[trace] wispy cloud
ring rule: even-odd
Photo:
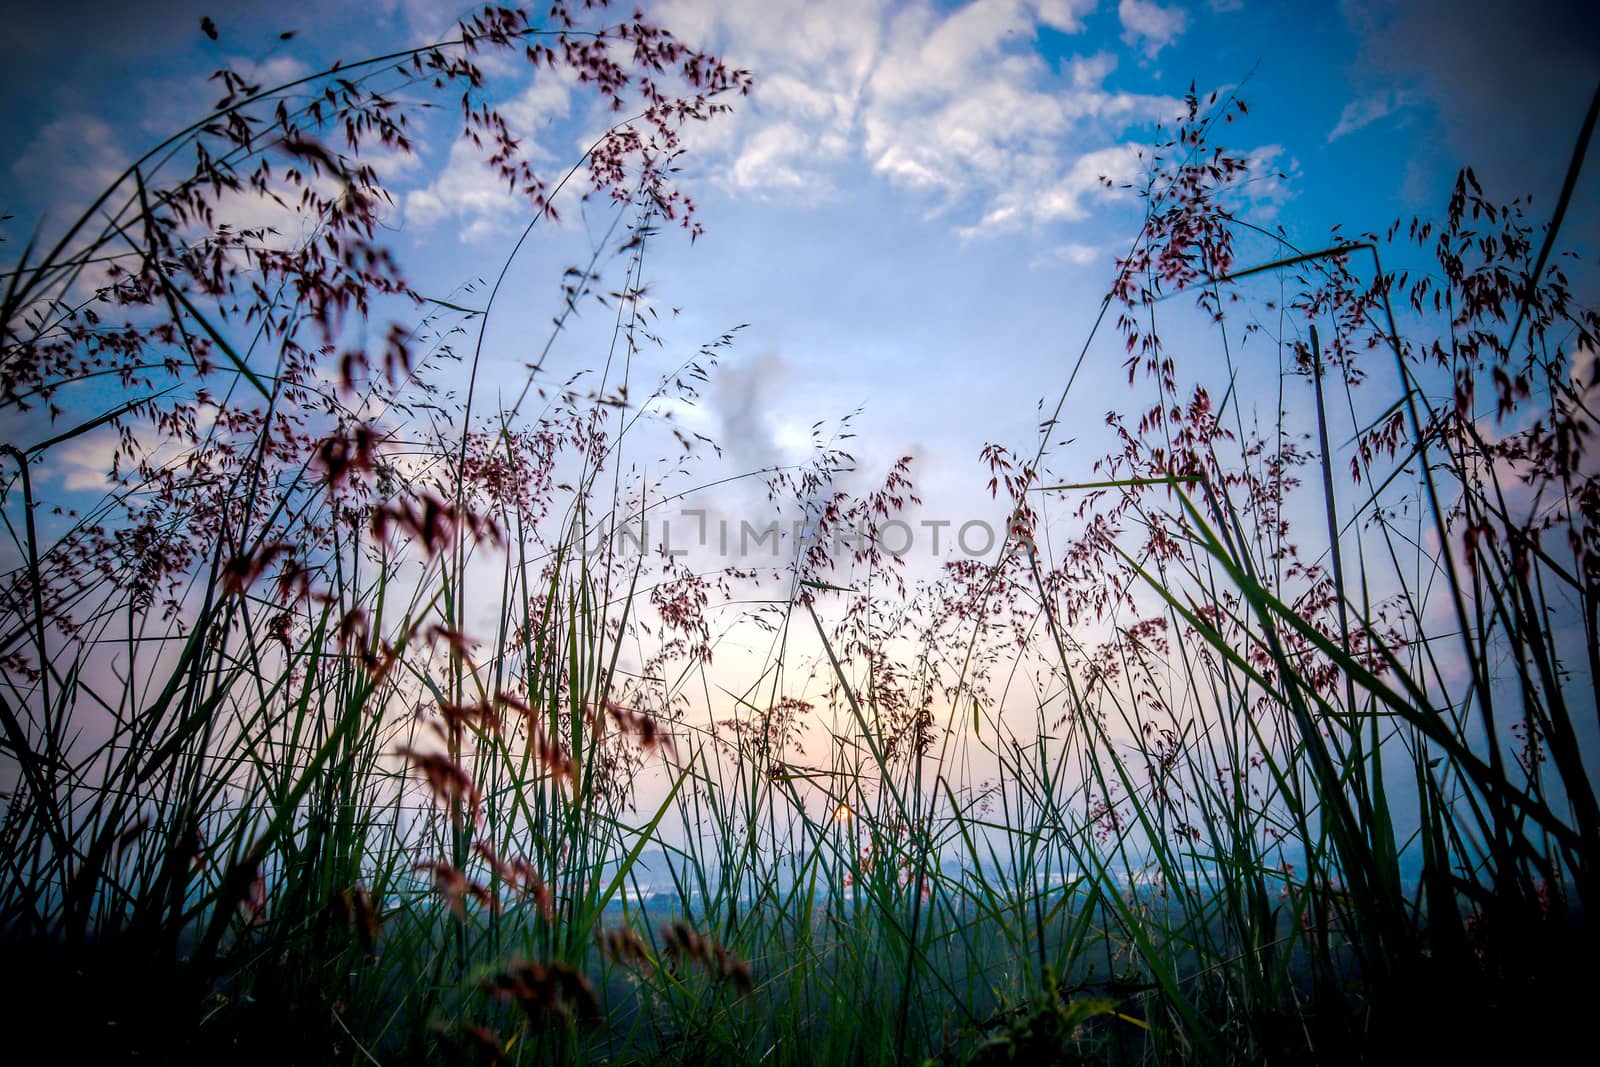
[[[1338,122],[1328,136],[1326,142],[1330,143],[1413,106],[1418,102],[1416,94],[1406,90],[1386,89],[1370,93],[1347,103],[1341,112]]]

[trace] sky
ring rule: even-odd
[[[1340,3],[1147,0],[660,0],[643,4],[649,18],[755,72],[755,91],[730,114],[690,131],[680,184],[699,202],[700,240],[667,232],[652,247],[646,275],[658,308],[672,308],[663,367],[734,326],[746,324],[699,407],[676,412],[684,424],[720,441],[732,472],[803,460],[816,422],[849,415],[862,486],[879,479],[895,457],[910,455],[926,518],[1000,520],[978,452],[989,441],[1033,452],[1042,408],[1053,406],[1139,220],[1139,201],[1116,184],[1137,178],[1141,154],[1187,90],[1236,92],[1250,107],[1224,142],[1253,159],[1245,216],[1318,248],[1336,222],[1351,234],[1441,209],[1457,168],[1471,163],[1492,196],[1552,205],[1600,68],[1600,4],[1511,0],[1363,0]],[[92,195],[122,164],[205,110],[218,93],[205,75],[225,62],[266,83],[439,35],[455,12],[424,0],[321,4],[170,0],[139,4],[66,1],[8,9],[7,65],[0,73],[0,215],[0,257]],[[472,153],[435,137],[385,175],[398,193],[389,234],[419,290],[442,297],[496,271],[526,223],[527,207],[498,187]],[[606,221],[602,211],[572,210],[513,264],[505,310],[490,330],[490,385],[510,389],[556,304],[555,278]],[[508,111],[540,163],[556,173],[577,158],[593,129],[572,86],[547,78],[508,90]],[[1067,407],[1057,467],[1070,467],[1125,390],[1121,351],[1110,337],[1093,348]],[[1579,190],[1567,232],[1592,261],[1600,240],[1600,201],[1592,172]],[[554,350],[552,378],[595,364],[594,336],[579,330]],[[54,472],[70,486],[91,487],[95,454],[64,455]],[[732,487],[710,502],[731,517],[759,507],[759,491]],[[200,33],[201,16],[215,20],[218,42]]]

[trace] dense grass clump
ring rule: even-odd
[[[1591,108],[1553,219],[1494,203],[1465,171],[1442,219],[1305,251],[1233,214],[1248,162],[1211,142],[1238,100],[1197,100],[1149,158],[1143,225],[1118,265],[1100,319],[1126,356],[1128,404],[1108,417],[1109,453],[1063,472],[1051,438],[1101,337],[1086,338],[1036,450],[984,450],[1010,529],[996,557],[911,583],[877,534],[916,501],[908,459],[866,494],[846,491],[856,462],[821,432],[809,464],[750,474],[809,535],[778,568],[698,570],[619,535],[658,506],[706,489],[634,474],[640,449],[681,473],[713,446],[672,426],[665,402],[691,404],[735,338],[724,333],[646,382],[643,353],[668,350],[644,295],[644,253],[668,221],[697,225],[671,178],[683,123],[712,118],[750,79],[636,18],[597,36],[558,8],[547,22],[493,8],[443,42],[265,89],[226,73],[219,110],[141,158],[60,236],[26,249],[5,276],[0,401],[10,426],[3,505],[13,552],[0,589],[0,900],[9,1005],[81,1054],[362,1063],[441,1059],[632,1063],[1388,1061],[1403,1051],[1532,1051],[1577,1029],[1595,945],[1586,913],[1600,856],[1600,809],[1591,779],[1600,714],[1600,487],[1592,454],[1597,320],[1553,251],[1597,114]],[[416,93],[462,97],[463,132],[545,219],[561,184],[533,173],[496,109],[493,72],[514,61],[571,68],[628,114],[578,165],[616,223],[560,282],[553,333],[514,390],[478,388],[499,282],[442,300],[416,294],[377,236],[388,194],[371,157],[410,151]],[[609,342],[586,377],[549,383],[543,360],[582,308],[610,315]],[[111,490],[88,510],[39,477],[51,456],[106,440]],[[719,608],[743,605],[735,625],[762,642],[755,679],[736,691],[711,666],[727,633]],[[239,228],[224,221],[241,202],[277,205],[295,226]]]

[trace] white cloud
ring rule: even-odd
[[[1116,56],[1106,51],[1089,56],[1076,56],[1065,63],[1065,72],[1073,89],[1079,93],[1096,91],[1110,74],[1115,71],[1118,61]]]
[[[497,237],[526,222],[531,208],[528,200],[513,190],[484,161],[484,153],[464,139],[454,140],[443,168],[430,183],[406,192],[403,201],[405,220],[413,226],[430,227],[447,220],[456,223],[461,241],[469,243]],[[572,150],[552,149],[540,139],[571,116],[576,75],[563,69],[540,68],[520,94],[499,108],[511,132],[519,138],[521,151],[543,177],[555,184],[551,165],[565,169],[586,150],[594,135]],[[587,186],[580,173],[562,191],[560,202],[580,195]]]
[[[49,195],[52,213],[84,209],[119,176],[131,160],[118,142],[115,131],[110,124],[95,116],[75,112],[48,123],[13,162],[10,171],[19,188]]]
[[[1149,0],[1119,0],[1118,13],[1123,29],[1122,39],[1131,47],[1140,47],[1148,59],[1154,59],[1162,49],[1176,42],[1187,28],[1188,16],[1182,9],[1163,7]]]
[[[1256,148],[1247,154],[1248,176],[1242,187],[1250,215],[1254,221],[1264,224],[1274,221],[1283,205],[1294,196],[1293,189],[1301,175],[1298,160],[1286,156],[1282,145],[1270,144]]]
[[[143,462],[154,468],[170,467],[183,459],[193,447],[189,439],[172,433],[147,419],[133,419],[128,429],[135,444],[131,460],[126,451],[120,431],[110,426],[103,426],[49,450],[49,469],[53,478],[67,489],[75,491],[104,491],[114,486],[111,471],[117,466],[125,479],[136,478],[138,463]],[[215,402],[195,404],[192,427],[197,438],[227,439],[232,433],[216,421],[219,410]]]
[[[803,191],[812,183],[803,172],[806,160],[813,157],[816,139],[792,123],[778,123],[758,130],[749,138],[734,164],[730,175],[732,183],[739,188],[753,190]]]
[[[512,131],[524,139],[524,150],[533,158],[551,158],[552,154],[537,142],[537,136],[559,120],[569,117],[572,106],[572,91],[577,82],[577,74],[568,67],[554,68],[540,67],[524,91],[500,109]]]
[[[1133,181],[1139,173],[1142,155],[1138,145],[1121,144],[1086,153],[1076,159],[1067,175],[1050,187],[1039,206],[1040,217],[1047,219],[1078,219],[1086,213],[1082,202],[1088,197],[1123,195],[1119,187]]]
[[[1347,103],[1341,112],[1338,122],[1327,138],[1328,144],[1411,106],[1417,102],[1415,94],[1405,90],[1386,89],[1374,92]]]
[[[1111,253],[1105,246],[1075,242],[1067,242],[1056,246],[1037,256],[1029,263],[1030,269],[1046,269],[1066,264],[1082,267],[1110,264]]]
[[[1121,187],[1138,176],[1142,158],[1139,145],[1119,144],[1084,153],[1076,158],[1064,174],[1052,179],[1041,174],[1038,181],[1022,183],[1000,194],[978,224],[962,228],[959,232],[964,239],[1014,231],[1027,226],[1045,223],[1079,221],[1089,216],[1088,201],[1124,198],[1129,194]]]
[[[279,54],[257,62],[243,56],[230,57],[229,66],[250,81],[268,90],[302,79],[312,73],[312,69],[303,61],[287,54]]]
[[[67,230],[121,176],[133,158],[123,148],[115,128],[97,116],[71,112],[43,126],[0,177],[0,213],[14,212],[21,220],[12,224],[19,231],[37,230],[40,247],[47,247],[66,234]],[[110,283],[114,261],[94,257],[76,274],[66,296],[73,301],[84,300]],[[112,193],[101,210],[107,216],[117,215],[125,222],[133,212],[132,206],[137,194],[134,182],[126,181]],[[79,254],[89,247],[101,228],[92,225],[80,231],[67,252]],[[133,254],[121,242],[113,242],[112,254]]]
[[[406,222],[422,227],[431,227],[447,219],[458,223],[459,240],[469,243],[494,237],[508,227],[523,204],[498,176],[494,175],[469,146],[459,143],[452,146],[447,167],[430,186],[409,192],[403,201]]]
[[[444,169],[431,184],[407,193],[403,202],[406,222],[428,228],[448,219],[458,223],[461,241],[470,242],[492,237],[511,224],[518,213],[526,209],[526,203],[512,192],[504,181],[485,164],[477,150],[465,141],[453,143]]]
[[[1066,33],[1076,33],[1083,29],[1082,16],[1093,11],[1098,4],[1098,0],[1038,0],[1036,7],[1039,22],[1051,28]]]
[[[66,489],[76,491],[106,490],[113,484],[109,476],[119,445],[119,439],[113,430],[85,435],[58,447],[52,457],[56,472]]]
[[[892,185],[919,195],[928,214],[957,213],[983,221],[960,228],[967,234],[1084,217],[1087,198],[1100,194],[1091,182],[1108,161],[1128,159],[1128,128],[1175,115],[1179,106],[1171,98],[1108,89],[1117,61],[1105,53],[1072,59],[1053,71],[1034,48],[1039,26],[1079,33],[1093,0],[975,0],[951,11],[924,0],[893,9],[881,0],[778,0],[762,5],[728,5],[709,0],[671,0],[659,15],[684,38],[758,71],[757,89],[732,115],[692,132],[691,159],[718,161],[712,177],[740,195],[776,194],[800,202],[835,196],[832,173],[840,162],[859,161]]]

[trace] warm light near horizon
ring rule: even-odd
[[[839,822],[845,822],[853,819],[853,813],[847,803],[840,803],[834,813],[835,820]]]

